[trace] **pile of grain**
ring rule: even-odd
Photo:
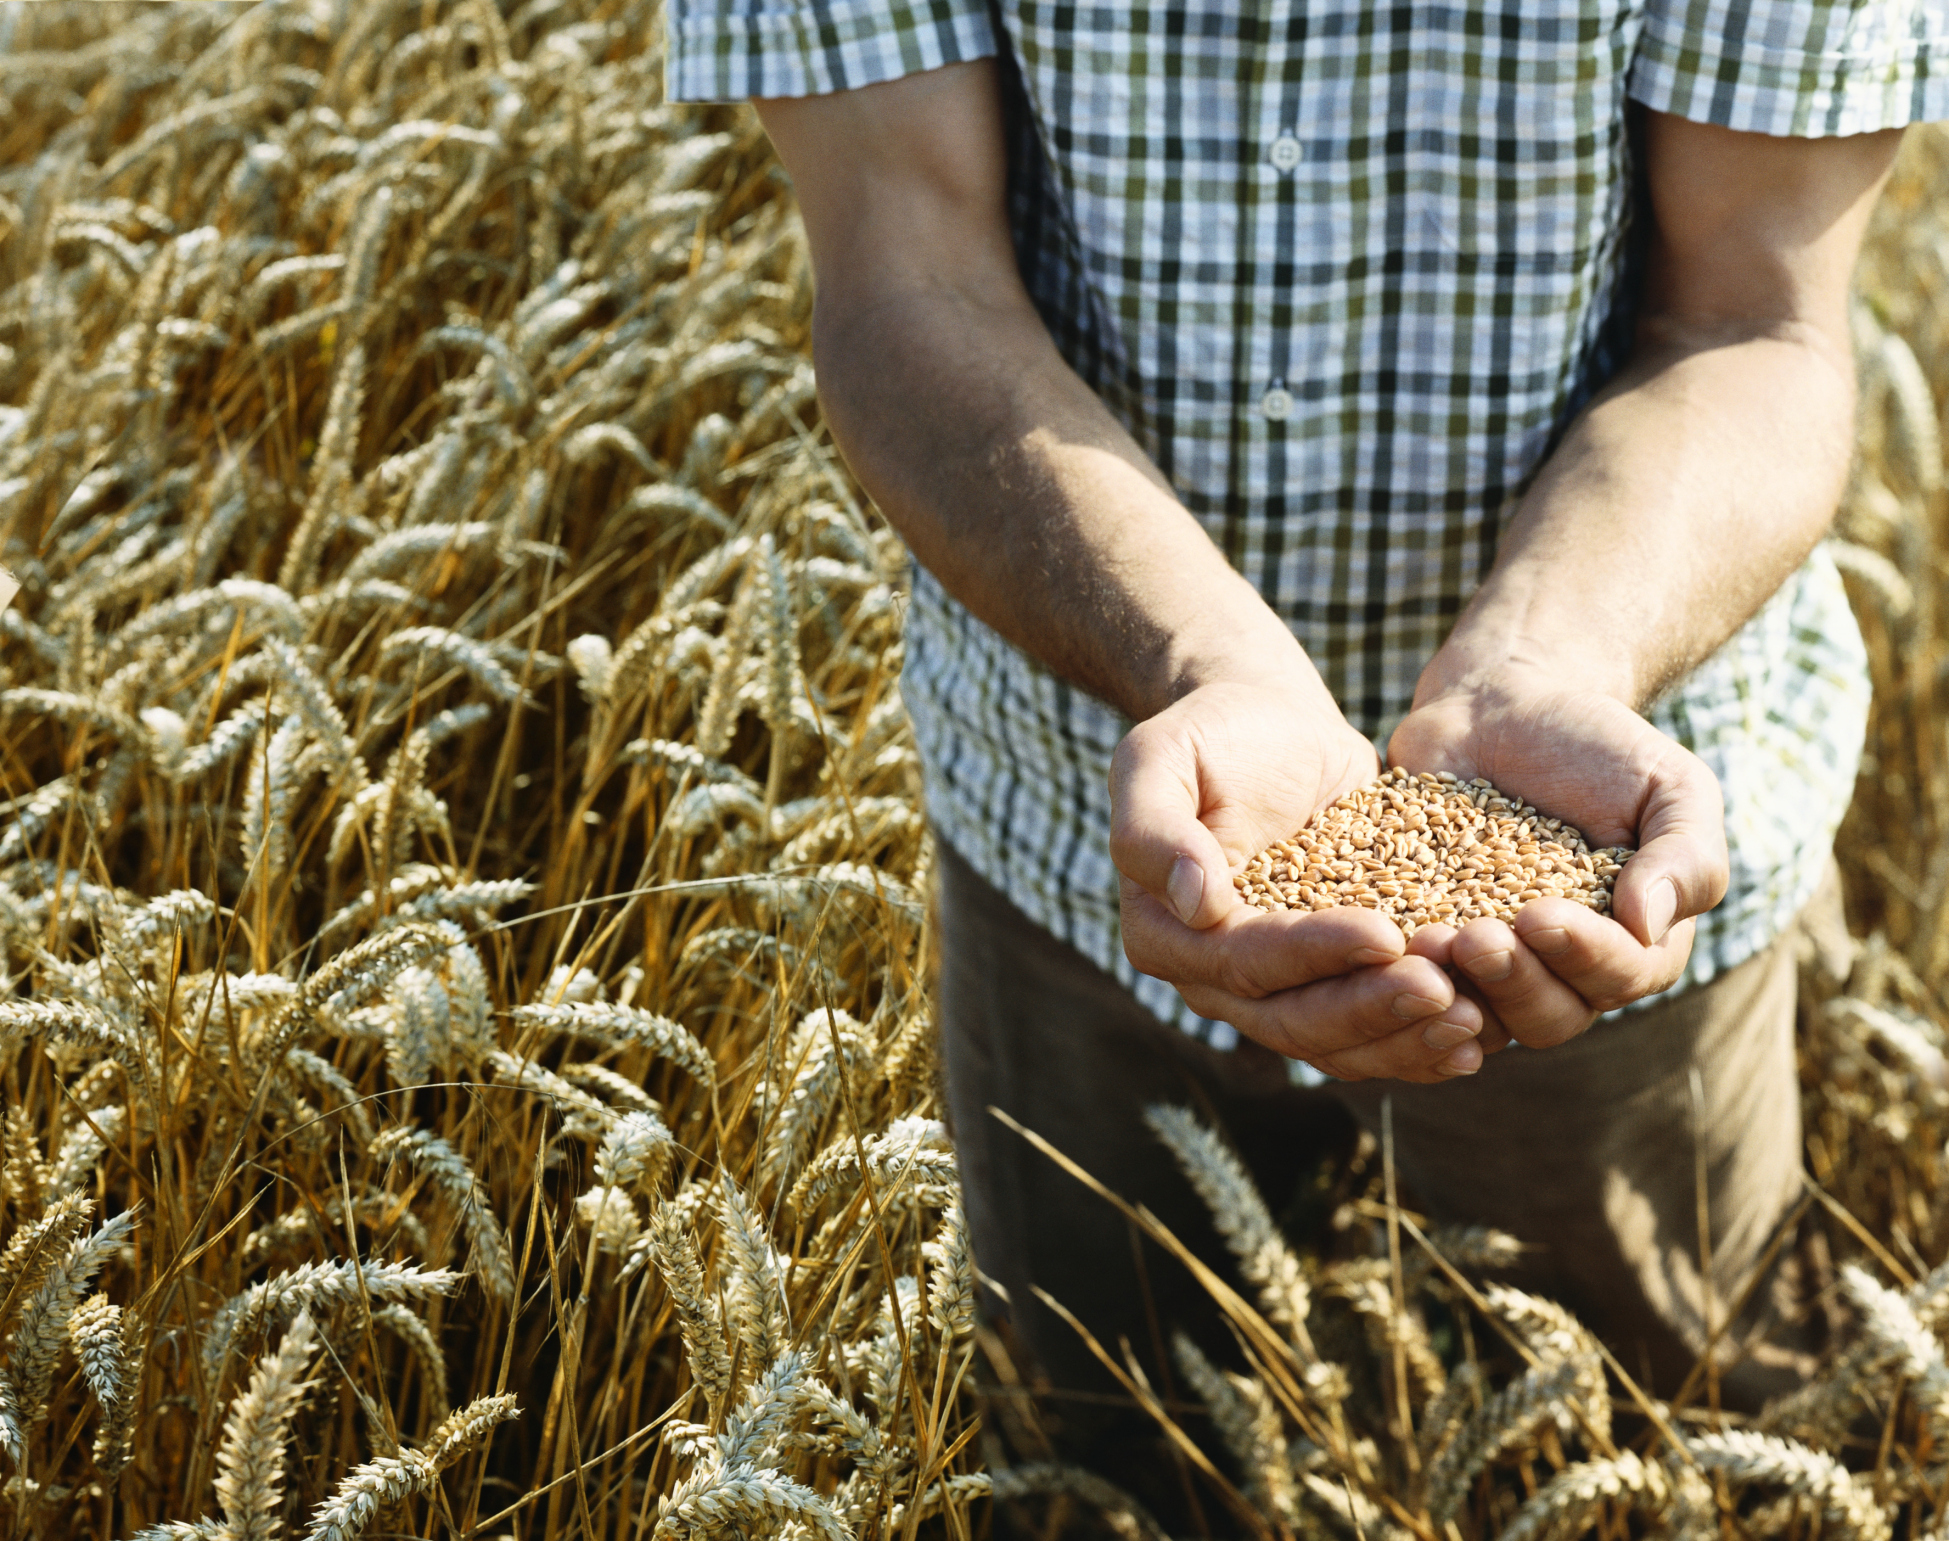
[[[1234,880],[1244,900],[1258,909],[1312,911],[1346,904],[1374,908],[1394,917],[1410,938],[1419,926],[1439,922],[1458,926],[1485,916],[1511,920],[1526,903],[1544,897],[1567,898],[1606,914],[1615,880],[1632,851],[1626,848],[1591,848],[1578,830],[1497,789],[1484,779],[1463,782],[1449,772],[1415,774],[1396,768],[1326,807],[1295,835],[1256,854]]]

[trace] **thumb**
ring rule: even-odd
[[[1122,878],[1158,899],[1183,923],[1199,930],[1213,925],[1236,904],[1227,857],[1215,834],[1199,819],[1202,800],[1195,757],[1183,742],[1145,722],[1130,730],[1112,758],[1110,852]]]
[[[1724,829],[1723,798],[1716,778],[1699,758],[1674,745],[1674,754],[1654,772],[1639,827],[1640,850],[1625,864],[1613,894],[1612,915],[1646,946],[1656,945],[1675,922],[1703,914],[1722,899],[1729,883],[1729,861]]]

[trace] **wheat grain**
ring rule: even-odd
[[[1296,835],[1253,856],[1234,880],[1244,901],[1261,910],[1315,910],[1343,904],[1374,908],[1397,920],[1406,935],[1429,923],[1461,924],[1482,917],[1513,919],[1524,904],[1543,897],[1566,898],[1606,913],[1616,876],[1631,853],[1620,848],[1590,849],[1579,832],[1479,779],[1466,783],[1446,772],[1415,775],[1396,769],[1325,808]]]

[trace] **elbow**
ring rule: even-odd
[[[863,327],[856,312],[821,295],[815,300],[811,330],[811,351],[821,411],[838,447],[857,472],[863,445],[858,442],[864,427],[874,416],[869,405],[871,382],[867,362],[873,350],[862,342]]]

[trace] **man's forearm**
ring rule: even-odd
[[[1650,242],[1643,313],[1632,358],[1541,470],[1504,538],[1491,574],[1420,683],[1417,704],[1534,665],[1561,687],[1598,689],[1638,709],[1705,659],[1759,608],[1816,543],[1832,515],[1846,474],[1853,427],[1853,369],[1848,307],[1849,278],[1861,238],[1900,141],[1900,130],[1809,141],[1738,132],[1649,112],[1644,137]]]
[[[895,287],[860,301],[822,299],[814,342],[826,414],[848,462],[922,563],[976,615],[1060,674],[1136,718],[1148,717],[1191,688],[1217,677],[1278,682],[1328,698],[1298,644],[1245,580],[1232,569],[1134,442],[1060,357],[1027,302],[936,286]]]
[[[1060,356],[1021,282],[1009,229],[1001,94],[993,61],[976,60],[819,98],[763,100],[758,110],[796,184],[817,274],[814,349],[825,413],[849,465],[925,566],[978,617],[1059,674],[1138,719],[1147,719],[1205,683],[1265,687],[1299,709],[1339,722],[1337,709],[1294,637],[1210,541],[1136,443]]]
[[[1573,427],[1537,478],[1504,537],[1494,568],[1423,681],[1418,699],[1514,668],[1548,669],[1566,684],[1595,687],[1640,709],[1711,654],[1759,608],[1806,556],[1830,520],[1846,475],[1853,422],[1852,361],[1828,333],[1808,326],[1709,338],[1653,320],[1646,323],[1633,361]]]

